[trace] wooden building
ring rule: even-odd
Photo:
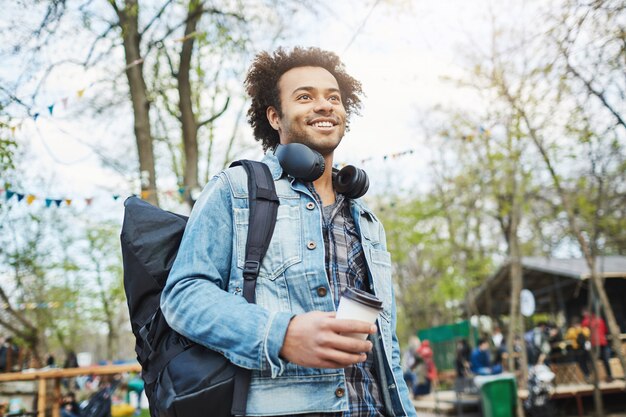
[[[534,295],[537,313],[547,313],[554,317],[562,315],[568,323],[573,316],[580,317],[582,308],[587,306],[591,274],[584,259],[562,259],[531,257],[522,258],[523,288],[531,291]],[[470,313],[496,317],[509,314],[510,304],[510,262],[507,262],[481,285],[469,294],[468,307]],[[599,257],[597,263],[598,271],[605,280],[605,288],[617,321],[622,333],[626,333],[626,257],[620,256]]]

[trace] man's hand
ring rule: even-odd
[[[366,352],[371,351],[373,345],[370,341],[358,340],[341,334],[356,333],[372,334],[376,332],[376,326],[367,322],[354,320],[335,319],[335,312],[328,312],[315,311],[294,316],[288,327],[280,354],[281,357],[300,366],[318,368],[343,368],[366,360]]]

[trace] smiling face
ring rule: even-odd
[[[346,111],[343,104],[337,81],[330,72],[320,67],[296,67],[284,73],[279,80],[278,84],[280,95],[280,110],[270,106],[267,110],[267,117],[272,127],[279,132],[280,144],[295,143],[302,143],[319,152],[323,155],[331,154],[339,144],[345,132],[346,124]]]

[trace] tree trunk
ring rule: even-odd
[[[520,296],[523,285],[523,277],[521,261],[521,252],[519,244],[518,228],[521,220],[521,206],[520,185],[517,177],[519,162],[516,155],[511,160],[512,166],[509,172],[510,178],[511,194],[511,203],[507,242],[508,240],[510,263],[511,298],[510,315],[511,324],[507,341],[507,347],[509,354],[509,369],[514,370],[514,364],[511,360],[513,351],[514,341],[517,335],[523,341],[524,331],[524,324],[520,308]],[[520,369],[522,373],[519,379],[521,388],[525,388],[528,380],[528,363],[526,349],[522,348],[520,354]],[[521,417],[525,415],[522,400],[517,396],[517,415]],[[509,142],[510,151],[515,153],[515,150]]]
[[[140,49],[141,36],[138,25],[139,6],[137,0],[126,0],[122,10],[117,7],[114,0],[109,1],[117,13],[122,34],[126,63],[126,74],[129,86],[134,116],[134,129],[139,161],[139,170],[141,186],[141,197],[154,205],[158,205],[158,201],[153,144],[149,112],[150,112],[150,102],[143,73],[143,62]]]
[[[182,135],[184,152],[183,171],[183,185],[185,189],[184,197],[190,207],[194,204],[191,198],[191,191],[198,187],[198,142],[197,138],[198,128],[198,122],[193,110],[192,101],[192,91],[190,79],[191,61],[195,38],[193,35],[196,30],[198,22],[202,14],[202,6],[200,2],[191,0],[189,4],[188,14],[185,28],[183,45],[180,55],[180,63],[177,75],[177,84],[179,96],[179,102],[180,118],[182,126]]]

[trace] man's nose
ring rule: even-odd
[[[327,99],[323,97],[316,100],[315,112],[330,112],[333,110],[333,106],[328,99]]]

